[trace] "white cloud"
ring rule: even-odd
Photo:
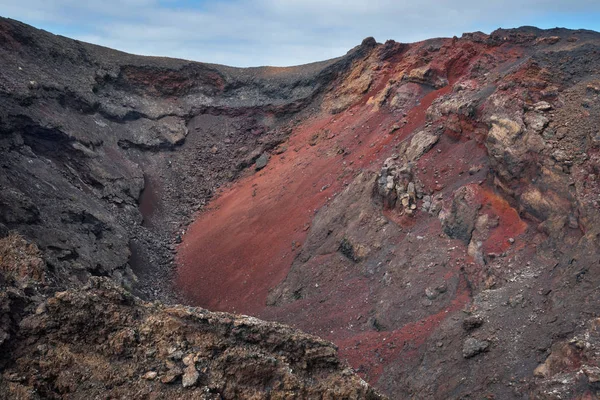
[[[547,24],[552,21],[560,21],[561,15],[581,16],[600,15],[600,3],[596,0],[507,0],[503,2],[486,2],[471,0],[422,0],[418,2],[411,0],[230,0],[223,1],[139,0],[106,0],[86,2],[79,0],[0,0],[0,14],[79,39],[139,54],[160,55],[242,66],[263,65],[286,65],[315,61],[341,55],[367,36],[374,36],[380,41],[391,39],[402,41],[415,41],[430,37],[459,35],[463,32],[521,25]]]

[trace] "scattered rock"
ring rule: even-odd
[[[198,372],[193,365],[191,365],[186,368],[182,378],[182,384],[184,388],[195,386],[199,378],[199,374]]]
[[[282,145],[277,146],[273,151],[274,154],[279,155],[284,153],[288,150],[288,146],[284,144],[280,144]]]
[[[464,330],[467,331],[471,331],[482,326],[484,324],[484,320],[483,317],[477,315],[473,315],[465,318],[462,325]]]
[[[464,358],[471,358],[475,356],[488,350],[490,343],[486,340],[479,340],[473,337],[469,337],[464,341],[462,353]]]
[[[164,375],[160,378],[160,381],[165,384],[169,384],[174,382],[184,373],[178,368],[175,368],[171,369]]]
[[[417,161],[421,156],[427,152],[436,144],[439,139],[439,136],[433,133],[426,131],[421,131],[416,134],[412,138],[408,147],[405,153],[406,159],[409,161]]]
[[[439,297],[439,295],[444,293],[447,291],[447,287],[444,283],[435,287],[427,287],[425,290],[425,294],[428,300],[434,300]]]
[[[269,160],[269,156],[268,153],[264,152],[258,157],[258,158],[255,163],[255,170],[258,171],[264,168],[267,164]]]
[[[412,69],[408,74],[404,75],[404,80],[411,82],[428,85],[438,89],[448,85],[448,81],[445,77],[441,76],[439,71],[428,66],[417,68]]]
[[[562,39],[558,36],[551,36],[549,37],[543,37],[536,39],[535,44],[543,44],[552,45],[557,43]]]
[[[600,368],[596,366],[589,366],[587,365],[582,367],[582,369],[584,373],[587,377],[589,382],[592,383],[596,383],[600,382]]]
[[[339,248],[338,248],[341,253],[349,259],[355,262],[361,261],[358,255],[354,245],[352,244],[348,238],[343,238],[340,243]]]
[[[441,220],[444,231],[449,237],[462,240],[467,246],[471,240],[481,205],[473,201],[473,195],[470,188],[466,187],[461,187],[454,193],[454,197],[449,209],[443,209],[439,216]]]
[[[148,371],[143,375],[143,379],[150,380],[154,380],[157,376],[157,372],[153,371]]]
[[[195,355],[193,354],[189,354],[183,358],[182,361],[183,362],[185,366],[190,366],[194,365],[194,361]]]
[[[537,103],[533,105],[534,110],[539,111],[545,112],[549,111],[553,109],[553,107],[550,103],[543,101]]]
[[[548,367],[546,363],[543,363],[536,367],[533,373],[534,376],[540,378],[545,378],[549,376],[549,374]]]
[[[426,297],[430,300],[434,300],[437,297],[438,293],[433,289],[428,287],[428,288],[425,289],[425,293]]]
[[[588,84],[586,88],[588,92],[595,94],[600,94],[600,85]]]
[[[547,127],[549,123],[549,119],[542,114],[530,112],[525,115],[524,121],[527,127],[532,130],[536,133],[540,133]]]
[[[469,174],[472,175],[476,174],[477,173],[482,169],[482,165],[472,165],[469,169]]]

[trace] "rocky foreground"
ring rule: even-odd
[[[15,234],[0,240],[1,323],[0,343],[3,347],[0,399],[91,398],[164,398],[223,399],[252,398],[377,399],[382,398],[337,358],[337,349],[330,343],[279,324],[260,321],[255,318],[210,312],[201,309],[143,302],[107,278],[92,277],[85,286],[44,296],[36,295],[45,285],[46,272],[38,249]]]
[[[0,395],[9,398],[87,397],[294,398],[380,398],[349,366],[389,398],[468,398],[593,399],[600,391],[599,269],[600,265],[600,34],[594,32],[524,28],[407,44],[367,40],[339,59],[297,67],[241,69],[169,59],[134,56],[48,34],[12,20],[0,19],[0,265],[2,290],[0,300]],[[178,302],[281,322],[334,343],[326,342],[277,323],[171,304]]]

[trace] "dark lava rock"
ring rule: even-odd
[[[269,160],[269,156],[268,153],[264,152],[258,158],[255,163],[255,169],[258,171],[264,168],[267,164]]]
[[[473,337],[469,337],[464,341],[462,353],[464,358],[470,358],[488,350],[489,346],[489,342],[485,340],[479,340]]]
[[[469,316],[463,320],[463,326],[464,330],[469,331],[471,331],[482,326],[484,322],[484,319],[480,316]]]

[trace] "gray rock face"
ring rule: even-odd
[[[446,234],[452,238],[459,239],[467,244],[470,242],[472,234],[474,230],[477,217],[480,206],[472,201],[469,191],[466,187],[461,187],[455,194],[449,210],[440,214],[440,218],[442,221],[442,226]]]
[[[438,142],[439,136],[433,133],[426,131],[421,131],[414,135],[410,142],[408,148],[406,149],[405,156],[408,161],[417,161],[421,156],[427,152]]]
[[[376,183],[375,193],[380,197],[383,202],[385,208],[397,208],[403,213],[412,215],[416,209],[417,198],[422,195],[422,187],[420,183],[415,181],[414,172],[413,173],[414,164],[409,162],[402,165],[397,164],[396,157],[391,157],[386,160],[382,168]]]

